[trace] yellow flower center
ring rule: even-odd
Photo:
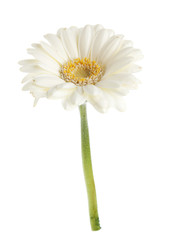
[[[91,59],[85,58],[81,58],[83,59],[78,58],[68,62],[62,66],[60,73],[62,78],[67,82],[71,82],[78,86],[84,86],[88,84],[90,84],[94,85],[101,80],[101,78],[103,71],[101,67],[94,61],[89,60]]]

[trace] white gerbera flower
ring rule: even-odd
[[[65,29],[61,29],[55,34],[50,34],[44,35],[48,42],[48,43],[42,41],[38,44],[32,44],[32,48],[28,49],[28,53],[33,55],[34,59],[20,61],[21,66],[22,64],[21,70],[28,73],[26,77],[23,80],[24,85],[23,90],[29,90],[35,98],[35,106],[39,98],[46,97],[50,99],[62,99],[63,105],[65,109],[72,109],[86,102],[86,101],[90,103],[100,112],[106,112],[109,107],[113,106],[118,110],[123,111],[125,107],[123,100],[123,96],[127,94],[132,89],[136,89],[139,82],[132,74],[140,70],[139,66],[134,63],[142,57],[140,50],[134,49],[131,41],[124,40],[122,35],[115,35],[113,31],[108,29],[105,29],[100,25],[93,26],[87,25],[83,28],[72,27]]]

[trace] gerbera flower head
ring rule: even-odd
[[[132,42],[124,39],[122,35],[115,35],[113,31],[108,29],[104,29],[101,25],[90,26],[92,25],[87,25],[82,28],[73,27],[61,29],[55,34],[49,34],[45,35],[47,42],[42,41],[38,44],[32,44],[32,48],[28,49],[28,53],[35,57],[32,59],[20,61],[21,66],[22,64],[21,70],[28,73],[23,80],[24,85],[23,90],[29,90],[35,98],[34,106],[40,98],[45,97],[49,99],[62,99],[63,107],[66,109],[72,109],[86,102],[86,101],[90,103],[100,112],[105,112],[112,106],[121,111],[125,109],[123,98],[131,89],[136,89],[139,83],[139,81],[132,74],[140,70],[140,67],[135,64],[142,56],[140,50],[133,48]]]

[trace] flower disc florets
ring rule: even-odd
[[[90,84],[94,85],[101,80],[101,75],[102,77],[103,72],[102,68],[95,62],[97,61],[91,61],[90,59],[86,58],[81,58],[83,59],[78,58],[68,62],[62,66],[61,71],[61,77],[67,82],[71,82],[78,86],[84,86],[88,84]]]

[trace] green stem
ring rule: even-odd
[[[97,202],[95,186],[93,174],[91,158],[90,146],[89,135],[88,126],[86,109],[86,105],[84,104],[79,107],[81,119],[81,139],[82,153],[82,157],[84,174],[86,185],[88,197],[89,213],[90,217],[91,229],[94,231],[96,231],[100,229],[99,219],[97,207]]]

